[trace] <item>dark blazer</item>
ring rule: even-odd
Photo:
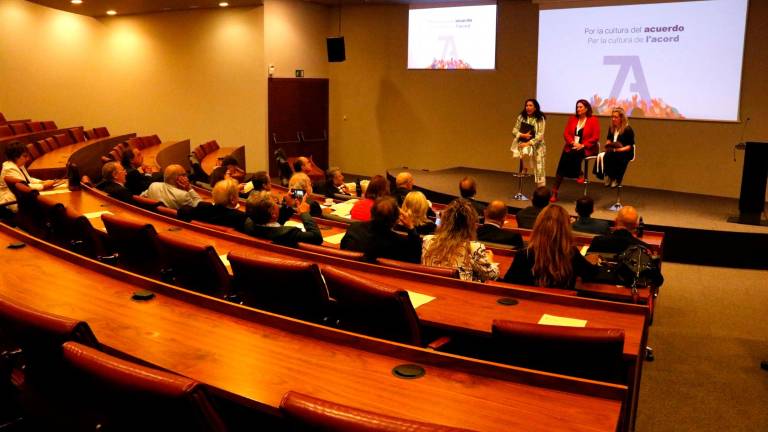
[[[423,236],[426,235],[434,234],[438,226],[432,221],[427,221],[426,223],[415,227],[415,229],[419,235]],[[393,229],[398,232],[407,233],[407,229],[404,225],[397,224]]]
[[[584,218],[580,217],[572,224],[572,229],[579,232],[599,234],[605,234],[609,232],[610,222],[606,220],[596,219],[589,217]]]
[[[523,241],[522,237],[519,233],[509,230],[503,229],[491,224],[486,223],[477,228],[477,237],[479,242],[488,242],[512,246],[519,249],[523,247]]]
[[[479,219],[481,223],[484,221],[484,213],[487,206],[486,204],[475,200],[474,198],[468,198],[468,199],[476,211],[478,215]]]
[[[113,181],[109,180],[110,181],[103,181],[96,185],[96,188],[106,193],[111,197],[115,198],[121,201],[129,203],[133,203],[133,193],[128,189],[124,186],[117,183]]]
[[[134,195],[139,195],[146,190],[152,182],[163,181],[162,174],[159,173],[150,175],[141,173],[136,168],[130,167],[125,169],[127,170],[125,187]]]
[[[373,261],[380,257],[416,263],[421,263],[421,238],[415,229],[407,231],[407,237],[396,233],[392,229],[369,222],[353,222],[348,229],[340,244],[341,249],[363,252],[367,260]]]
[[[295,214],[296,214],[296,210],[294,208],[286,205],[284,201],[280,208],[278,222],[282,225]],[[309,204],[310,208],[309,214],[313,217],[320,217],[323,215],[322,208],[318,202],[308,197],[307,202]]]
[[[629,231],[623,228],[619,228],[606,235],[596,236],[592,241],[588,250],[588,252],[621,253],[631,246],[637,244],[649,247],[649,245],[636,237]]]
[[[536,280],[533,273],[533,269],[535,258],[533,251],[528,248],[517,250],[511,266],[504,277],[504,281],[510,283],[532,286],[537,286]],[[573,267],[573,276],[567,283],[562,286],[555,286],[551,288],[573,289],[575,285],[576,277],[580,277],[584,280],[591,280],[598,274],[598,267],[590,263],[574,248],[571,262]]]
[[[520,210],[516,215],[517,224],[519,228],[532,229],[538,215],[544,209],[537,208],[533,206],[529,206]]]
[[[246,220],[243,231],[252,236],[269,240],[276,244],[292,247],[297,247],[299,242],[321,245],[323,242],[322,234],[314,221],[308,213],[303,213],[299,215],[304,225],[306,232],[303,232],[300,228],[288,226],[272,227],[254,224],[250,217]]]
[[[221,205],[203,206],[198,206],[191,208],[191,219],[212,224],[224,226],[233,228],[239,231],[243,230],[247,217],[245,213],[236,209],[229,208]]]

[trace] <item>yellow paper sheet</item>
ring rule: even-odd
[[[541,318],[538,323],[544,325],[566,326],[571,327],[585,327],[587,323],[587,320],[575,319],[573,318],[561,317],[547,314],[543,314]]]
[[[587,252],[589,248],[589,247],[587,244],[580,249],[580,253],[584,256],[586,256]]]
[[[411,291],[407,291],[412,304],[415,309],[435,299],[435,297]]]
[[[344,237],[345,233],[337,233],[339,234],[330,235],[326,237],[324,237],[324,241],[333,244],[337,245],[341,243],[342,238]]]
[[[300,222],[292,220],[287,220],[284,224],[284,226],[287,226],[296,227],[302,230],[302,231],[306,231],[302,222]]]
[[[60,189],[59,188],[51,190],[40,191],[39,195],[51,195],[56,194],[71,193],[71,192],[67,187]]]
[[[113,214],[109,211],[95,211],[97,212],[92,212],[83,214],[86,218],[91,219],[98,218],[103,214]]]
[[[229,260],[228,262],[227,254],[220,254],[219,257],[227,269],[227,270],[231,275],[232,273],[231,266]]]

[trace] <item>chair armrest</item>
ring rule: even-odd
[[[442,336],[427,344],[426,348],[430,350],[439,351],[445,346],[451,342],[451,338],[447,336]]]

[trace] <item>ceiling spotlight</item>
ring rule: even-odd
[[[106,14],[112,16],[116,15],[118,13],[114,10],[108,10],[107,12],[106,10]]]
[[[82,4],[82,0],[70,0],[71,4],[77,5]]]
[[[219,2],[218,5],[221,7],[225,7],[229,6],[229,3],[225,1],[221,1],[223,2]]]

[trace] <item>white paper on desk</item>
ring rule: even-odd
[[[91,219],[98,218],[103,214],[113,214],[109,211],[95,211],[97,212],[92,212],[83,214],[86,218]]]
[[[589,248],[589,246],[587,245],[583,246],[582,247],[580,250],[581,255],[586,256],[587,252]]]
[[[292,220],[287,220],[284,224],[284,226],[296,227],[300,229],[304,232],[306,232],[306,230],[302,222],[300,222]]]
[[[343,237],[344,237],[345,233],[343,232],[344,233],[340,233],[328,236],[323,238],[325,242],[336,245],[340,244]]]
[[[411,291],[407,291],[411,302],[414,308],[415,309],[425,304],[430,302],[435,299],[435,297]]]
[[[538,323],[538,324],[545,325],[563,326],[574,327],[585,327],[587,323],[587,320],[575,319],[573,318],[561,317],[547,314],[543,314]]]
[[[356,199],[352,199],[337,203],[331,206],[332,214],[340,217],[349,218],[351,210],[354,205],[358,200]]]
[[[51,195],[56,194],[71,193],[71,191],[66,187],[60,189],[58,188],[50,190],[41,191],[40,190],[39,195]]]

